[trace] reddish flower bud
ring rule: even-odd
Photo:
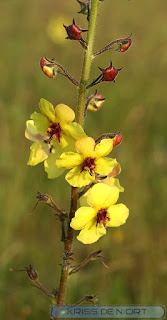
[[[117,50],[120,52],[124,52],[128,50],[132,43],[132,39],[130,38],[126,38],[128,39],[119,42],[118,44],[119,46]]]
[[[68,37],[66,39],[74,40],[78,40],[78,41],[82,40],[82,32],[85,32],[89,30],[83,30],[78,27],[75,23],[75,21],[73,18],[73,24],[69,26],[67,26],[63,25],[66,30]]]
[[[105,99],[99,92],[98,94],[96,90],[95,94],[89,97],[88,100],[87,110],[93,111],[94,112],[98,111],[105,101]]]
[[[114,147],[121,143],[123,138],[122,134],[117,134],[113,139],[113,147]]]
[[[115,79],[118,73],[122,68],[116,69],[116,68],[112,66],[112,62],[111,62],[109,67],[108,67],[104,69],[103,69],[99,67],[99,68],[102,72],[102,79],[100,80],[105,81],[111,81],[115,82]]]
[[[56,75],[55,65],[52,65],[48,60],[43,57],[42,59],[41,57],[40,64],[41,68],[44,74],[48,76],[50,78],[54,78]]]

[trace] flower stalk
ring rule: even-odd
[[[78,97],[77,117],[76,119],[78,123],[83,127],[84,119],[85,104],[86,98],[86,88],[89,78],[91,67],[91,66],[93,59],[93,47],[95,36],[97,17],[98,12],[99,0],[92,0],[90,17],[88,27],[88,32],[86,44],[87,44],[87,50],[85,50],[83,63],[81,77],[79,88]]]
[[[86,97],[86,88],[89,78],[90,71],[93,58],[93,48],[97,18],[99,2],[99,0],[92,0],[90,17],[88,27],[88,32],[86,44],[87,48],[84,53],[83,65],[82,67],[81,78],[79,86],[78,97],[78,101],[76,121],[83,127],[84,121],[84,116]],[[71,205],[69,217],[69,224],[67,234],[67,239],[66,237],[64,252],[66,253],[70,253],[72,248],[72,243],[73,239],[74,231],[70,226],[71,221],[74,216],[77,209],[78,193],[78,187],[72,187],[71,198]],[[65,296],[69,274],[68,267],[64,261],[63,261],[60,281],[58,293],[58,297],[57,304],[62,306],[64,303]]]

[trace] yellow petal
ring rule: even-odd
[[[113,140],[111,139],[104,139],[102,140],[101,141],[101,142],[97,144],[95,148],[96,158],[98,158],[103,157],[107,155],[112,151],[113,147]]]
[[[46,171],[48,175],[49,180],[50,179],[53,179],[59,177],[64,171],[64,169],[63,168],[59,168],[56,166],[56,162],[57,156],[56,154],[51,154],[44,162],[45,173]]]
[[[98,183],[92,187],[89,192],[87,199],[88,204],[92,207],[98,210],[99,210],[102,208],[107,208],[116,203],[119,197],[119,189],[116,187],[110,187],[107,185],[103,183]]]
[[[50,152],[49,147],[46,143],[42,142],[35,142],[31,145],[30,150],[30,156],[28,161],[27,164],[31,166],[34,166],[45,160],[48,156]]]
[[[78,123],[74,122],[71,123],[63,125],[63,127],[62,128],[65,133],[69,135],[76,140],[80,139],[81,138],[86,136],[86,135],[83,129]]]
[[[39,103],[39,107],[41,111],[50,121],[55,122],[54,108],[52,104],[48,101],[42,98],[41,98]]]
[[[106,234],[106,230],[104,226],[102,225],[97,225],[96,227],[96,219],[92,219],[92,221],[86,225],[84,229],[83,228],[77,237],[78,240],[85,244],[90,244],[95,242],[101,237]]]
[[[114,169],[110,172],[108,176],[110,177],[114,177],[118,175],[118,173],[119,175],[121,171],[121,167],[119,163],[118,163],[116,167],[114,167]]]
[[[60,143],[59,144],[55,138],[54,137],[52,141],[51,140],[51,145],[53,145],[57,152],[58,151],[61,155],[62,153],[63,152],[68,152],[70,151],[76,153],[75,145],[75,141],[71,138],[65,134],[62,134],[60,139]]]
[[[73,121],[75,117],[75,113],[74,112],[71,108],[64,104],[58,104],[55,108],[54,112],[56,117],[62,121],[68,123]]]
[[[87,137],[84,137],[76,141],[76,148],[77,152],[79,152],[84,158],[89,157],[95,157],[95,150],[94,152],[95,146],[95,142],[93,138],[89,137],[85,136]]]
[[[35,125],[33,120],[28,120],[27,122],[26,120],[26,125],[25,136],[28,140],[35,141],[43,141],[44,139],[45,138],[41,135],[39,133]]]
[[[112,177],[107,177],[107,178],[103,180],[103,184],[104,183],[110,186],[114,186],[118,188],[119,190],[119,192],[124,192],[124,188],[120,185],[119,179]]]
[[[68,144],[67,137],[65,134],[61,134],[60,140],[60,144],[58,144],[62,147],[60,148],[63,148],[67,147]]]
[[[90,183],[95,180],[95,174],[92,175],[92,176],[86,171],[82,171],[81,173],[81,166],[77,166],[68,172],[65,178],[68,183],[74,187],[78,187],[80,188]]]
[[[75,216],[72,220],[70,226],[75,230],[79,230],[85,227],[92,218],[96,217],[96,212],[93,208],[89,207],[81,207],[75,212]]]
[[[123,204],[116,204],[118,205],[114,205],[108,208],[108,215],[110,219],[110,221],[107,221],[107,226],[110,227],[117,227],[125,223],[127,218],[128,218],[129,214],[129,209]]]
[[[97,160],[96,161],[96,172],[101,175],[108,175],[110,171],[112,171],[115,166],[117,166],[118,163],[117,163],[116,159],[109,158],[105,157],[107,158],[100,158]]]
[[[56,160],[56,164],[59,168],[62,167],[68,169],[70,169],[77,166],[78,165],[80,165],[83,161],[83,160],[82,156],[76,153],[72,152],[65,152],[61,154],[60,158]]]
[[[48,128],[49,124],[49,122],[48,118],[47,118],[43,115],[39,113],[35,112],[33,114],[32,113],[30,117],[34,122],[34,124],[38,132],[39,133],[45,137],[46,136],[46,132]]]

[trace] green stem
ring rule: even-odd
[[[95,31],[98,11],[99,0],[92,0],[91,6],[91,10],[88,28],[87,45],[87,49],[84,54],[83,66],[82,67],[81,78],[79,88],[78,100],[78,104],[76,120],[83,127],[84,119],[84,114],[86,98],[86,88],[89,78],[90,71],[93,58],[93,47],[95,35]],[[69,223],[65,245],[64,254],[66,258],[71,251],[74,231],[70,226],[71,219],[73,218],[77,209],[78,193],[78,188],[72,188],[71,199],[71,205],[69,217]],[[68,266],[68,260],[63,259],[61,275],[59,287],[59,290],[57,304],[62,306],[64,303],[67,284],[68,279],[69,275]]]
[[[78,123],[82,126],[83,126],[84,120],[84,115],[86,96],[86,88],[89,78],[90,71],[93,58],[93,47],[95,36],[96,25],[97,19],[98,10],[99,0],[92,0],[91,6],[91,10],[88,28],[87,45],[87,50],[85,51],[82,69],[80,84],[79,88],[78,101],[77,116],[76,118]]]

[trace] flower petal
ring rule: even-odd
[[[123,204],[116,204],[118,205],[114,205],[108,208],[108,215],[110,219],[110,221],[107,221],[107,226],[110,227],[117,227],[125,223],[127,218],[128,218],[129,214],[129,209]]]
[[[49,124],[49,122],[47,118],[43,115],[39,113],[35,112],[33,114],[32,113],[30,117],[34,122],[34,124],[38,132],[39,133],[43,136],[46,137],[46,132],[48,128]]]
[[[119,175],[121,171],[121,167],[119,163],[118,163],[116,167],[114,167],[114,168],[108,175],[108,177],[114,177],[118,175],[118,173]]]
[[[107,177],[107,178],[103,180],[103,184],[104,183],[110,186],[114,186],[118,188],[119,190],[119,192],[124,192],[124,188],[120,185],[119,179],[112,177]]]
[[[90,207],[81,207],[75,212],[75,216],[72,220],[70,226],[75,230],[79,230],[85,227],[92,219],[92,218],[96,217],[96,215],[97,211]]]
[[[75,113],[74,112],[71,108],[64,104],[59,104],[55,107],[54,112],[55,116],[62,121],[68,123],[73,121],[75,117]]]
[[[58,177],[63,173],[65,169],[61,168],[58,168],[56,165],[56,160],[58,156],[55,154],[51,154],[44,162],[45,172],[47,172],[48,176],[49,179],[53,179]]]
[[[82,171],[81,173],[81,166],[77,166],[68,172],[65,178],[69,184],[73,186],[74,187],[78,187],[80,188],[90,183],[95,180],[95,174],[92,174],[92,176],[87,172],[89,171]]]
[[[95,142],[93,138],[89,137],[85,136],[87,137],[84,137],[76,141],[76,148],[77,152],[81,154],[84,158],[89,157],[95,157],[95,150],[94,152],[95,146]]]
[[[65,133],[69,135],[76,140],[80,139],[81,138],[86,136],[86,135],[83,129],[78,123],[74,122],[72,122],[72,123],[64,125],[62,128]]]
[[[32,144],[30,148],[30,155],[29,159],[27,163],[29,165],[34,166],[45,160],[48,156],[50,152],[49,147],[46,143],[42,142],[42,143],[37,141]]]
[[[112,151],[113,147],[113,140],[111,139],[104,139],[100,141],[101,142],[97,144],[95,148],[96,156],[96,158],[99,158],[107,155]]]
[[[95,242],[101,237],[106,234],[106,230],[104,226],[102,225],[97,225],[96,227],[96,219],[92,219],[85,227],[85,228],[81,230],[81,231],[77,237],[78,240],[85,244],[90,244]]]
[[[83,161],[83,160],[82,156],[76,153],[72,152],[65,152],[61,154],[60,159],[59,157],[56,161],[56,165],[60,168],[62,167],[63,168],[70,169],[77,166],[78,165],[80,165]]]
[[[25,136],[28,140],[33,141],[43,141],[44,139],[45,138],[41,135],[39,133],[35,125],[34,126],[34,121],[32,120],[28,120],[27,122],[26,120],[26,125]]]
[[[55,122],[54,108],[52,104],[48,101],[42,98],[41,98],[39,103],[39,107],[41,111],[50,121]]]
[[[116,187],[110,187],[107,185],[103,183],[98,183],[92,187],[89,192],[87,199],[88,204],[92,207],[98,210],[99,210],[102,208],[107,208],[116,203],[119,197],[119,189]]]
[[[100,158],[97,160],[96,161],[96,172],[101,175],[108,175],[110,171],[112,171],[115,166],[117,166],[118,163],[116,159],[109,158],[105,157],[107,158]]]

